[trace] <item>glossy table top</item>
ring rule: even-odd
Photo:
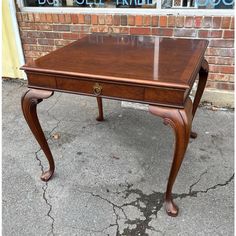
[[[31,72],[38,72],[50,74],[55,74],[63,76],[67,75],[75,77],[100,78],[106,80],[132,82],[134,83],[176,87],[187,88],[191,87],[193,82],[200,67],[208,42],[207,40],[189,39],[183,39],[165,38],[154,36],[113,35],[92,34],[87,36],[36,60],[31,64],[24,65],[22,69]]]

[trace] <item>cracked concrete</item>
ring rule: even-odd
[[[119,101],[104,100],[104,109],[105,121],[100,123],[95,120],[97,113],[96,102],[94,98],[65,94],[56,93],[50,98],[39,104],[38,109],[39,118],[55,159],[56,167],[54,178],[46,184],[40,180],[40,173],[48,167],[46,159],[26,124],[20,109],[20,96],[27,89],[24,83],[4,81],[3,86],[3,235],[59,235],[108,236],[139,235],[144,236],[175,235],[233,235],[233,186],[234,179],[233,158],[233,123],[234,113],[229,111],[211,111],[203,107],[198,110],[193,126],[199,134],[197,140],[191,140],[183,163],[174,187],[173,196],[180,209],[179,217],[175,218],[170,217],[164,212],[163,201],[164,192],[172,157],[174,139],[171,129],[163,125],[162,121],[144,111],[122,108]],[[55,133],[61,134],[59,139],[52,138]]]

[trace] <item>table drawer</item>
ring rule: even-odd
[[[57,78],[57,89],[66,91],[70,91],[83,94],[86,94],[98,96],[98,95],[106,97],[112,97],[116,98],[143,101],[144,93],[144,88],[137,86],[131,86],[123,84],[110,83],[94,81],[82,80],[66,78]]]
[[[39,74],[35,74],[27,73],[28,80],[28,84],[31,86],[41,87],[50,88],[56,88],[56,78],[53,76],[43,75]]]
[[[150,88],[145,88],[144,99],[147,102],[151,104],[157,103],[170,105],[177,106],[182,106],[184,105],[185,97],[185,92],[184,90],[176,89],[168,89],[159,87],[155,88],[154,88],[148,87]]]

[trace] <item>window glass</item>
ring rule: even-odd
[[[158,8],[159,5],[157,1],[161,1],[161,8],[164,9],[171,8],[175,8],[180,9],[178,8],[193,9],[191,8],[200,9],[234,9],[234,0],[24,0],[24,5],[30,7],[78,7],[101,8],[143,8]]]
[[[162,0],[162,8],[182,8],[189,9],[193,8],[198,9],[233,9],[234,7],[234,0]]]
[[[156,8],[156,0],[24,0],[25,6],[36,7],[80,7],[99,8]]]

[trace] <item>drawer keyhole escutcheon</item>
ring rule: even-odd
[[[93,87],[93,91],[94,95],[100,95],[102,91],[102,86],[100,84],[96,83],[95,84]]]

